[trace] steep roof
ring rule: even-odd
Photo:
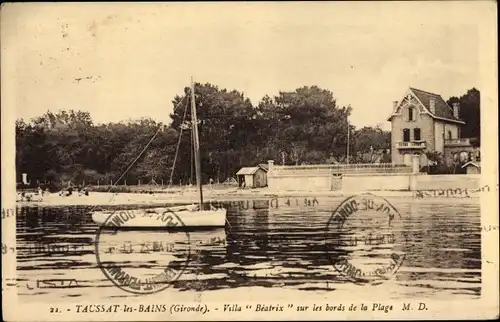
[[[409,90],[417,99],[423,106],[426,110],[433,118],[437,118],[454,122],[465,124],[463,120],[454,117],[453,112],[453,108],[449,106],[443,98],[438,94],[433,93],[410,87]],[[434,113],[431,112],[430,107],[430,99],[433,98],[435,103],[434,104],[435,109]],[[397,111],[393,111],[393,114],[389,118],[389,122],[396,112]]]
[[[463,121],[453,116],[453,110],[439,94],[432,93],[414,88],[410,87],[410,89],[430,113],[430,104],[429,102],[431,98],[434,98],[435,104],[435,112],[432,114],[436,117],[444,118],[457,121]]]

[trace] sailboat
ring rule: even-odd
[[[194,85],[193,80],[191,80],[191,97],[192,129],[196,174],[196,179],[198,194],[198,204],[172,207],[163,207],[132,210],[134,216],[130,216],[131,210],[97,211],[92,213],[92,217],[93,221],[101,226],[107,226],[106,222],[110,222],[111,216],[119,217],[121,213],[125,213],[126,220],[120,220],[120,227],[127,228],[165,228],[165,222],[157,218],[168,212],[174,212],[182,222],[184,226],[189,228],[204,227],[224,227],[226,222],[226,216],[227,210],[224,208],[216,208],[210,206],[211,209],[204,209],[201,173],[201,162],[200,147],[198,129],[198,123],[196,111]]]

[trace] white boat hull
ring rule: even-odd
[[[164,228],[168,227],[169,222],[178,222],[180,218],[181,223],[175,226],[176,228],[191,227],[224,227],[226,222],[226,216],[227,210],[222,208],[218,209],[200,211],[196,210],[196,205],[189,206],[167,207],[144,209],[105,211],[92,212],[92,217],[93,221],[100,226],[110,226],[122,228]],[[177,218],[168,218],[171,213],[175,214]]]

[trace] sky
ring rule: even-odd
[[[29,119],[50,111],[76,109],[88,111],[96,123],[151,117],[158,121],[169,122],[173,96],[183,92],[193,75],[195,81],[241,91],[255,104],[265,95],[275,96],[281,91],[292,91],[299,87],[316,85],[332,91],[339,105],[352,105],[353,111],[349,121],[357,127],[381,125],[385,129],[390,128],[389,118],[394,100],[400,100],[410,86],[442,95],[444,99],[465,94],[468,89],[478,86],[479,68],[478,63],[479,33],[476,22],[481,19],[466,2],[413,2],[360,3],[348,2],[314,3],[155,3],[21,4],[4,7],[2,11],[2,67],[9,65],[17,118]]]

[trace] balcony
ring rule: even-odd
[[[426,142],[424,141],[413,141],[409,142],[396,142],[396,148],[399,149],[425,149],[426,147]]]
[[[444,141],[444,145],[448,147],[470,146],[471,146],[470,138],[460,138],[458,139],[447,139]]]

